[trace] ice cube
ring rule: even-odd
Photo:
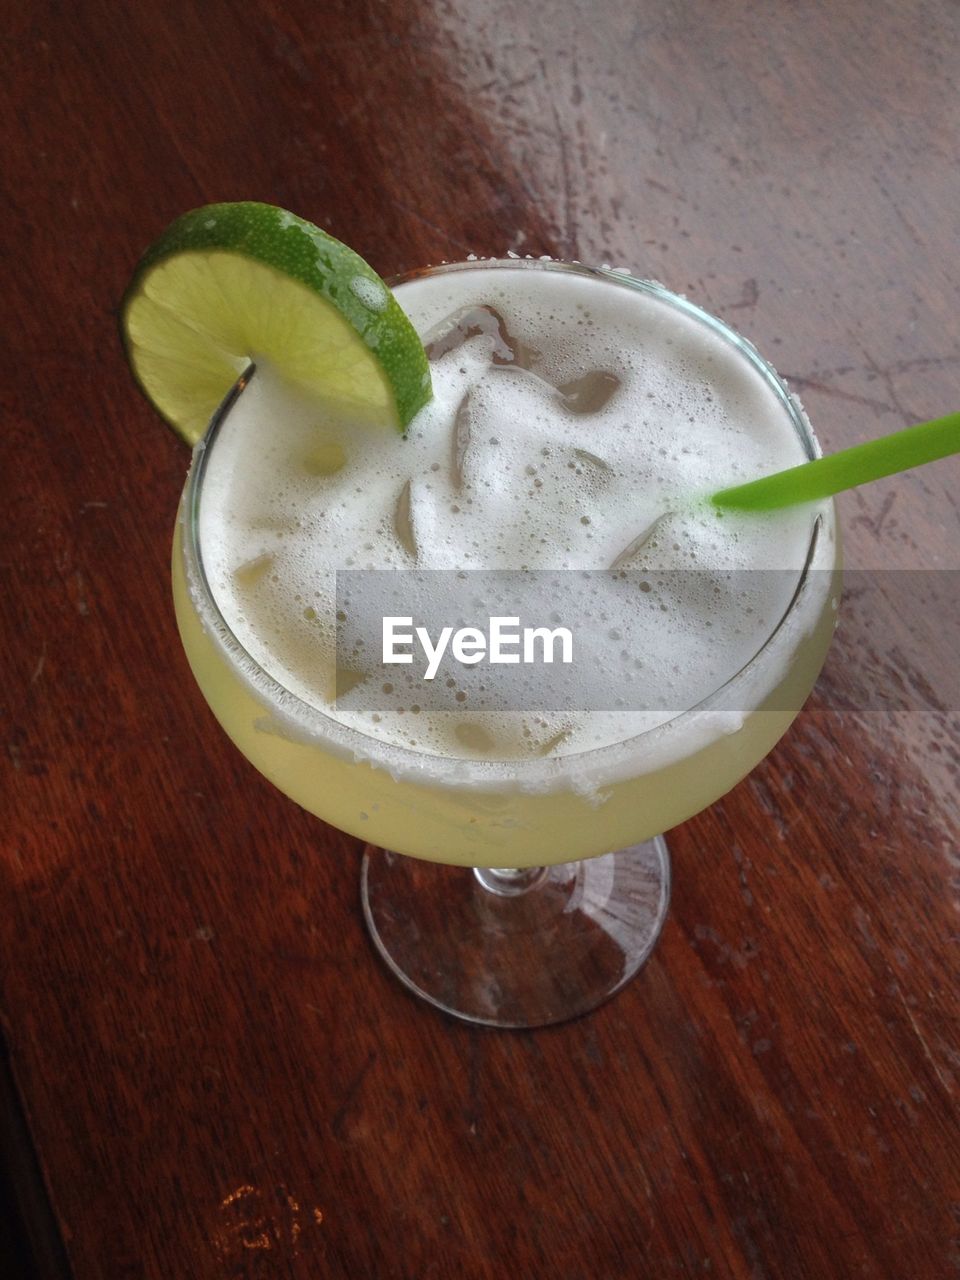
[[[609,475],[613,474],[614,468],[602,458],[585,449],[575,448],[574,454],[579,463],[594,472]]]
[[[404,548],[414,559],[418,559],[418,549],[413,519],[411,490],[412,482],[409,478],[400,491],[394,508],[394,530],[399,541]]]
[[[454,735],[459,744],[469,751],[478,755],[488,755],[495,749],[496,743],[494,738],[487,729],[480,724],[475,722],[462,721],[455,726]]]
[[[537,745],[536,752],[537,756],[544,757],[556,753],[561,746],[571,737],[572,728],[566,727],[555,733],[545,741]]]
[[[622,384],[622,379],[614,373],[603,370],[591,370],[585,374],[564,384],[560,385],[557,389],[564,407],[571,412],[584,415],[596,413],[603,409]]]
[[[252,589],[264,576],[272,566],[275,558],[273,554],[266,552],[242,563],[233,570],[233,577],[236,585],[241,591]]]
[[[470,391],[464,395],[455,413],[452,434],[452,456],[451,463],[454,488],[458,491],[463,487],[466,457],[471,441]]]
[[[514,366],[525,369],[533,369],[541,359],[541,352],[509,331],[505,318],[493,306],[481,305],[455,314],[439,324],[425,343],[428,359],[435,361],[474,338],[481,337],[491,339],[491,359],[493,364]]]
[[[340,699],[344,699],[356,688],[368,679],[370,672],[353,668],[337,662],[335,672],[334,686],[332,692],[332,696],[328,695],[328,700],[335,705]]]
[[[613,560],[610,565],[610,569],[618,569],[624,567],[651,539],[662,521],[672,513],[667,512],[660,515],[642,530]]]

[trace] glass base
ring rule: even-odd
[[[633,977],[652,951],[665,919],[669,897],[670,865],[666,842],[659,837],[623,850],[580,862],[517,870],[456,867],[430,863],[368,846],[362,865],[362,903],[370,935],[389,968],[409,989],[438,1008],[468,1022],[506,1028],[528,1028],[564,1021],[589,1011],[613,995]]]

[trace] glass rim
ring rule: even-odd
[[[195,447],[184,491],[183,549],[190,562],[186,566],[186,584],[204,629],[209,634],[209,620],[213,621],[217,637],[233,666],[270,711],[288,718],[293,711],[297,725],[311,733],[316,745],[388,769],[392,774],[423,773],[429,765],[429,781],[443,785],[445,773],[459,785],[467,772],[477,783],[500,781],[510,775],[520,786],[553,779],[570,770],[636,753],[642,743],[653,742],[705,712],[729,690],[744,683],[783,630],[806,595],[824,522],[820,509],[813,515],[808,546],[795,588],[784,611],[762,643],[732,675],[698,701],[657,724],[614,742],[555,756],[504,758],[450,756],[395,743],[350,725],[289,689],[248,651],[223,614],[206,573],[199,530],[203,480],[212,449],[233,408],[257,371],[252,360],[225,396]],[[652,296],[687,314],[710,329],[751,364],[783,406],[809,459],[821,456],[821,449],[805,411],[777,372],[750,341],[725,322],[656,281],[642,279],[622,270],[548,258],[481,258],[414,269],[387,279],[390,288],[439,274],[484,269],[537,270],[565,272],[596,279]],[[193,597],[197,584],[203,593],[202,608]]]

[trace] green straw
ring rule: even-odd
[[[765,511],[822,499],[880,478],[907,470],[960,452],[960,412],[926,422],[756,480],[714,493],[710,500],[716,507],[752,511]]]

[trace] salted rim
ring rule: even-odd
[[[259,727],[389,772],[394,778],[417,778],[434,784],[498,789],[506,781],[523,790],[544,791],[559,787],[604,785],[644,772],[643,756],[688,728],[695,740],[689,753],[706,744],[702,729],[713,727],[706,740],[711,742],[730,730],[721,702],[761,672],[762,660],[808,600],[812,571],[822,545],[824,514],[833,512],[833,502],[815,507],[807,553],[788,607],[762,644],[734,675],[692,706],[656,726],[621,741],[560,756],[483,760],[446,756],[392,743],[343,723],[287,688],[249,653],[224,617],[207,577],[200,544],[199,511],[207,462],[223,423],[257,370],[251,363],[227,394],[195,448],[180,510],[187,586],[204,630],[220,644],[232,665],[264,703],[268,719]],[[655,281],[641,279],[617,269],[540,259],[510,258],[472,260],[417,269],[387,281],[391,287],[431,276],[473,270],[547,270],[580,275],[651,296],[707,326],[754,367],[784,408],[809,459],[821,456],[821,450],[803,407],[773,368],[747,339],[721,320]],[[782,678],[764,682],[749,709],[754,709]],[[685,754],[677,743],[655,764],[661,765]]]

